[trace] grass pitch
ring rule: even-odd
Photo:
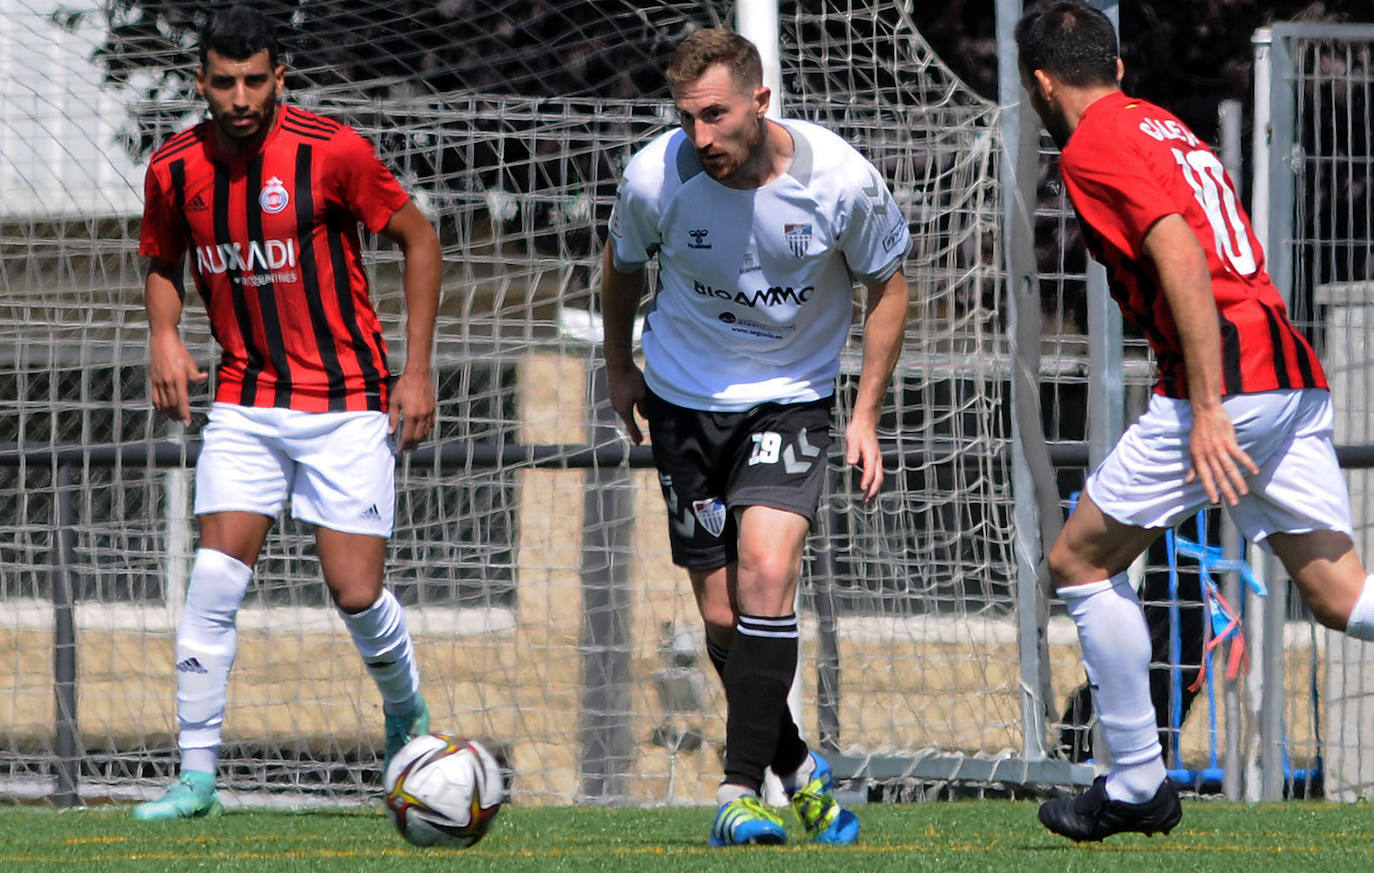
[[[416,849],[400,840],[380,810],[232,812],[220,819],[185,822],[134,822],[123,809],[103,808],[64,812],[22,808],[0,809],[0,870],[10,873],[33,871],[271,871],[275,873],[306,871],[386,873],[556,871],[718,871],[722,873],[873,873],[922,871],[1000,873],[1111,871],[1254,873],[1289,870],[1354,871],[1374,866],[1374,811],[1366,804],[1342,806],[1302,802],[1248,807],[1201,801],[1185,802],[1184,822],[1168,837],[1117,836],[1099,844],[1077,846],[1044,830],[1035,818],[1035,803],[988,800],[859,807],[863,830],[860,845],[849,847],[786,846],[711,850],[704,843],[712,812],[706,808],[504,808],[484,841],[463,851]]]

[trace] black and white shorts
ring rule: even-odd
[[[648,391],[645,404],[654,458],[668,512],[669,534],[673,563],[691,570],[711,570],[737,561],[735,509],[759,505],[796,513],[813,523],[823,487],[831,437],[833,397],[790,404],[765,403],[743,412],[703,411],[676,406]]]

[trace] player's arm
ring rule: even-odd
[[[900,268],[885,281],[868,286],[867,303],[863,329],[861,373],[852,415],[846,430],[846,463],[861,467],[860,485],[866,504],[876,498],[884,478],[882,457],[877,437],[877,428],[883,401],[902,347],[909,302],[909,288],[904,274]]]
[[[1142,242],[1142,251],[1153,266],[1177,327],[1188,376],[1188,391],[1194,419],[1188,447],[1193,461],[1186,481],[1200,479],[1210,500],[1217,502],[1223,496],[1232,506],[1248,491],[1242,466],[1252,474],[1258,473],[1258,468],[1236,440],[1233,425],[1221,402],[1221,370],[1220,325],[1207,257],[1192,228],[1181,215],[1174,213],[1159,219],[1147,232]]]
[[[643,402],[646,390],[642,372],[635,362],[633,354],[633,324],[644,285],[644,271],[642,267],[631,273],[622,273],[615,268],[612,245],[609,241],[604,251],[601,290],[601,313],[603,321],[603,357],[606,366],[609,397],[613,408],[625,425],[628,437],[636,444],[642,442],[643,436],[634,416],[637,407],[643,416]]]
[[[201,371],[182,342],[179,333],[179,322],[183,307],[182,278],[184,267],[182,259],[172,262],[151,258],[149,262],[145,282],[145,306],[149,327],[149,375],[154,411],[183,424],[190,424],[190,413],[188,383],[192,381],[199,383],[207,380],[207,374]]]
[[[380,233],[397,244],[404,256],[403,286],[406,303],[407,332],[406,363],[392,390],[389,404],[390,432],[395,433],[399,422],[401,429],[396,442],[401,449],[411,450],[428,435],[434,425],[436,404],[434,386],[430,366],[440,290],[442,263],[440,243],[433,227],[411,200],[407,202],[390,217]]]

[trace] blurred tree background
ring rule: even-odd
[[[531,98],[556,95],[630,99],[666,97],[661,69],[679,40],[697,26],[733,23],[735,3],[728,0],[663,0],[654,4],[624,0],[258,0],[253,4],[278,22],[288,64],[288,86],[367,97],[461,91],[508,94]],[[1127,92],[1167,106],[1209,142],[1217,142],[1217,109],[1223,99],[1240,99],[1247,120],[1242,147],[1249,150],[1254,30],[1273,21],[1374,22],[1373,0],[1123,0],[1119,4]],[[105,15],[108,36],[98,55],[109,80],[137,93],[143,100],[127,137],[129,150],[143,156],[184,119],[188,100],[193,100],[196,34],[210,12],[227,3],[177,0],[111,0],[69,15]],[[916,26],[946,64],[978,94],[996,100],[995,0],[920,0],[911,4]],[[519,137],[499,136],[499,120],[491,120],[493,140],[451,160],[466,163],[492,187],[518,191],[539,183],[537,172],[521,179],[501,167],[526,160]],[[1063,247],[1081,268],[1082,251],[1075,241],[1055,238],[1043,242],[1046,258]],[[1331,196],[1366,203],[1368,181],[1361,178]],[[834,10],[833,0],[781,1],[782,18],[797,7]],[[601,164],[584,178],[613,179],[605,154],[580,159]],[[1374,276],[1374,263],[1366,258],[1335,279]],[[1082,297],[1061,302],[1068,322],[1079,321]],[[1370,228],[1352,224],[1339,232],[1368,236]],[[1046,198],[1053,196],[1053,167],[1046,169]],[[1351,95],[1349,109],[1356,114],[1369,111]],[[892,7],[880,6],[885,18],[895,13]],[[1362,205],[1350,215],[1367,215]]]

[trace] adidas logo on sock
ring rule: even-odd
[[[176,670],[180,672],[204,674],[209,673],[194,656],[181,661],[176,664]]]
[[[361,513],[361,518],[369,520],[381,520],[382,517],[376,505],[377,504],[372,504]]]

